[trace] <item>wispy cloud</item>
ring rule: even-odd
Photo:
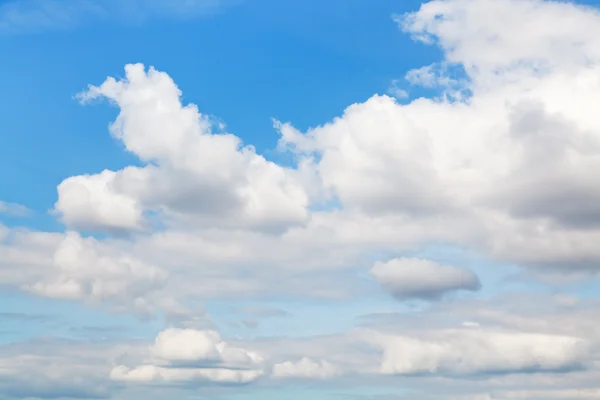
[[[23,217],[31,215],[31,210],[24,206],[19,204],[0,201],[0,215],[3,214],[13,216]]]
[[[128,23],[137,23],[156,18],[192,18],[215,12],[226,6],[239,2],[241,0],[13,0],[0,5],[0,33],[9,34],[35,33],[48,30],[58,30],[73,29],[86,24],[112,20]]]

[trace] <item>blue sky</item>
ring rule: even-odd
[[[400,400],[409,398],[479,400],[516,399],[591,399],[600,397],[600,332],[591,322],[598,311],[598,266],[600,262],[600,127],[595,106],[600,98],[600,1],[551,2],[544,0],[329,0],[171,0],[0,0],[0,360],[0,399],[169,399],[279,400],[310,399]]]

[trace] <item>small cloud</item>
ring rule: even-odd
[[[389,88],[387,93],[391,96],[396,98],[397,99],[405,99],[409,97],[409,92],[404,89],[402,89],[399,85],[400,80],[394,79],[396,80],[393,80]]]
[[[288,361],[279,364],[275,364],[273,367],[272,375],[277,378],[325,379],[329,379],[340,374],[340,370],[336,366],[325,360],[316,361],[306,357],[296,362]]]
[[[33,212],[26,207],[22,205],[14,203],[9,203],[0,201],[0,214],[3,214],[11,216],[20,217],[25,217],[29,216]]]
[[[398,258],[385,262],[377,262],[371,270],[372,276],[387,290],[395,297],[400,300],[438,300],[448,293],[461,290],[476,291],[482,286],[476,274],[467,269],[443,265],[429,260],[413,258]]]

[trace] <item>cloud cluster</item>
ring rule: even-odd
[[[217,332],[188,329],[168,329],[159,333],[150,351],[154,363],[142,365],[131,368],[123,365],[115,366],[110,373],[110,378],[117,381],[138,382],[148,382],[153,381],[172,382],[207,381],[223,383],[248,383],[258,378],[263,374],[262,363],[263,359],[256,353],[239,348],[232,347],[222,340]]]
[[[345,210],[357,210],[369,216],[402,216],[405,225],[434,218],[452,225],[455,231],[454,241],[502,259],[533,265],[555,265],[567,268],[593,267],[600,258],[600,254],[592,244],[599,236],[598,166],[600,150],[600,131],[593,106],[598,100],[597,11],[569,4],[534,1],[456,1],[427,2],[417,12],[396,18],[404,30],[428,44],[437,44],[444,52],[445,57],[440,68],[430,66],[410,71],[406,78],[412,83],[431,87],[437,84],[442,92],[439,98],[420,98],[402,106],[386,96],[374,96],[365,103],[353,105],[332,122],[301,133],[288,124],[278,124],[281,135],[280,146],[306,158],[305,168],[312,169],[320,181],[323,192],[338,200]],[[464,71],[460,89],[456,88],[450,75],[452,68]],[[530,32],[522,30],[534,25],[558,27]],[[430,229],[429,241],[449,240]]]
[[[210,119],[199,113],[195,105],[182,105],[180,101],[181,92],[169,76],[152,68],[146,72],[142,64],[126,66],[126,78],[119,81],[109,77],[101,86],[93,86],[79,96],[84,102],[106,97],[120,108],[120,114],[111,126],[112,135],[123,142],[126,150],[136,155],[145,165],[141,167],[131,166],[119,171],[105,171],[96,175],[85,175],[68,178],[58,186],[58,199],[55,208],[67,225],[78,229],[101,230],[129,230],[142,229],[150,223],[146,217],[153,212],[169,219],[169,224],[182,225],[242,227],[261,229],[276,229],[304,222],[308,217],[308,198],[294,173],[269,161],[257,154],[251,146],[243,147],[239,138],[230,134],[213,133]]]
[[[506,373],[556,371],[567,371],[582,368],[582,362],[589,353],[584,343],[579,338],[516,332],[499,332],[468,329],[448,332],[440,331],[433,333],[434,338],[400,337],[390,337],[384,343],[385,353],[381,368],[383,373],[408,375],[412,374],[435,373],[454,375],[484,373]]]
[[[493,261],[510,262],[539,276],[598,273],[600,260],[600,126],[596,109],[600,101],[600,12],[574,4],[536,0],[432,0],[417,11],[394,19],[413,38],[443,50],[441,61],[406,73],[407,86],[418,85],[437,92],[436,97],[414,99],[403,105],[388,96],[375,95],[363,103],[350,105],[340,117],[302,133],[290,123],[274,122],[281,136],[277,147],[298,161],[292,166],[282,166],[261,155],[235,135],[221,131],[194,104],[183,104],[180,90],[168,74],[138,64],[126,65],[124,79],[109,78],[79,95],[83,103],[107,99],[119,112],[109,131],[141,164],[67,177],[59,185],[54,212],[69,230],[65,233],[48,233],[0,226],[0,282],[45,297],[106,304],[121,311],[177,315],[181,326],[164,330],[134,360],[116,363],[110,371],[85,371],[125,384],[161,382],[174,386],[196,383],[246,384],[261,378],[340,379],[353,374],[376,381],[394,375],[423,378],[424,384],[461,385],[454,377],[482,378],[462,393],[465,399],[526,398],[591,398],[598,392],[600,331],[592,322],[599,306],[564,297],[522,300],[517,307],[503,297],[494,299],[508,309],[458,298],[439,303],[455,291],[479,291],[484,279],[462,265],[443,265],[427,259],[405,256],[433,244],[459,246]],[[430,300],[429,308],[400,315],[373,315],[364,329],[325,337],[298,339],[264,338],[232,345],[215,331],[188,328],[195,317],[185,305],[193,300],[272,297],[346,299],[366,292],[356,289],[368,267],[381,288],[400,300]],[[0,377],[7,379],[26,370],[31,360],[0,365]],[[21,208],[0,202],[0,213]],[[583,387],[574,395],[569,378]],[[52,379],[51,367],[42,371]],[[404,90],[394,81],[394,92]]]

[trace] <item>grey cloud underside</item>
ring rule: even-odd
[[[391,260],[383,263],[378,261],[371,270],[371,275],[388,291],[399,300],[419,299],[424,300],[438,300],[450,293],[460,291],[477,291],[482,287],[478,276],[468,269],[447,266],[423,259],[400,258]]]

